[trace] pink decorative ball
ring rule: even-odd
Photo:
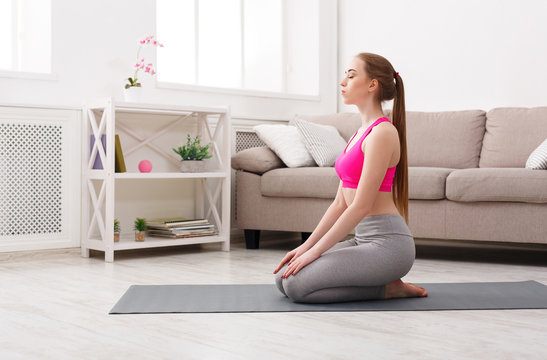
[[[147,173],[151,171],[152,167],[152,163],[148,160],[143,160],[139,163],[138,167],[140,172],[143,173]]]

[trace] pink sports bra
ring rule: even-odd
[[[360,139],[354,144],[350,150],[346,153],[347,148],[357,133],[354,134],[346,146],[343,152],[340,154],[335,163],[335,170],[342,181],[342,187],[357,188],[358,183],[361,175],[364,158],[361,144],[364,139],[372,129],[375,126],[381,122],[390,120],[386,117],[382,117],[377,120],[371,125],[367,129]],[[396,169],[396,166],[387,169],[386,174],[378,191],[390,192],[391,190]]]

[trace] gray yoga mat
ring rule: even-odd
[[[246,312],[297,312],[320,311],[378,311],[455,310],[516,309],[547,309],[547,286],[533,280],[512,282],[436,283],[414,283],[425,288],[428,293],[428,297],[399,298],[320,304],[296,303],[281,293],[274,284],[226,284],[204,285],[132,285],[111,310],[109,314],[164,313],[205,313]]]

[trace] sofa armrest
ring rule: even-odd
[[[235,142],[236,154],[232,156],[232,162],[231,167],[236,170],[244,170],[250,172],[261,174],[272,169],[286,166],[282,161],[259,137],[253,130],[240,130],[235,131],[236,138]],[[249,149],[251,151],[244,151]]]
[[[250,172],[256,173],[260,175],[270,170],[277,168],[286,167],[286,166],[278,156],[267,146],[263,146],[259,147],[253,147],[238,152],[231,157],[231,167],[236,170],[244,170]]]

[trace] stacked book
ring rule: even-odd
[[[199,219],[183,218],[178,218],[147,220],[147,230],[149,235],[154,236],[159,236],[173,238],[181,238],[201,236],[205,236],[218,235],[218,231],[213,223],[211,225],[207,219]]]

